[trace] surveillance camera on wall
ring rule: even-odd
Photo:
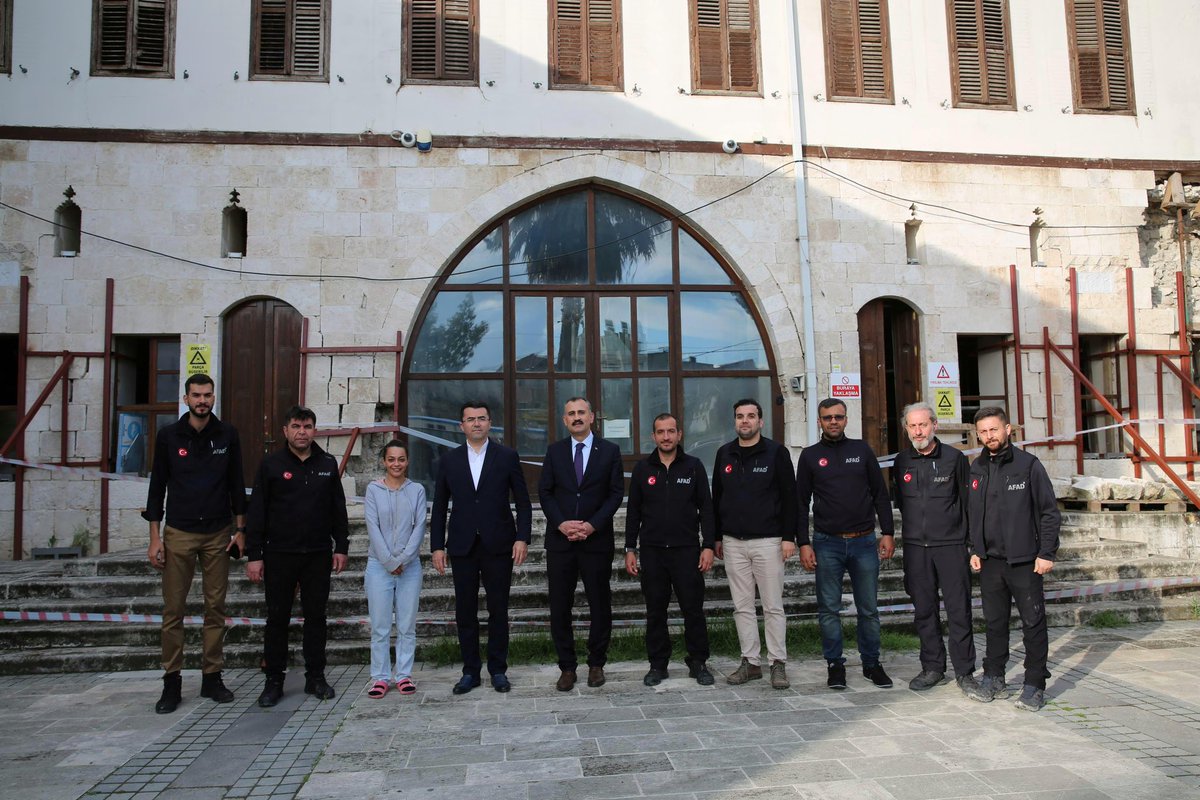
[[[739,145],[737,141],[731,138],[725,140],[722,144],[722,150],[727,154],[735,154],[739,149]]]
[[[415,146],[417,142],[417,138],[415,133],[405,131],[407,132],[401,132],[398,137],[394,137],[401,143],[401,145],[407,148],[411,148]]]

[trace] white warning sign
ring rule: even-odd
[[[928,362],[928,384],[930,388],[959,388],[959,366],[957,362],[934,361],[936,362]]]

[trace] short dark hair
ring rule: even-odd
[[[202,373],[196,373],[188,377],[185,382],[184,391],[185,395],[189,393],[192,385],[205,385],[216,386],[213,378],[206,374]]]
[[[460,421],[462,418],[467,408],[480,408],[484,409],[489,417],[491,416],[490,408],[487,402],[482,400],[470,400],[463,403],[460,407]]]
[[[845,402],[838,398],[826,398],[818,403],[818,411],[819,411],[839,405],[843,407],[847,407]]]
[[[387,450],[396,447],[404,449],[405,453],[408,454],[408,446],[406,442],[397,438],[393,438],[384,445],[381,449],[379,455],[381,459],[385,458]]]
[[[582,396],[575,396],[566,400],[564,404],[564,411],[567,404],[574,402],[581,401],[586,403],[589,411],[593,411],[592,403],[586,397]]]
[[[994,417],[998,417],[1002,424],[1008,424],[1009,420],[1004,409],[998,406],[986,406],[979,409],[974,416],[973,422],[977,424],[984,419]]]
[[[676,428],[678,428],[678,419],[672,412],[663,412],[654,417],[652,424],[652,431],[656,426],[656,422],[668,419],[674,420],[676,424]]]
[[[759,418],[763,418],[763,411],[761,406],[757,400],[753,398],[744,398],[737,401],[733,404],[733,410],[735,414],[738,408],[743,406],[752,405],[756,408]]]
[[[285,428],[293,420],[302,422],[310,421],[316,426],[316,415],[311,409],[298,405],[294,405],[286,411],[283,418]]]

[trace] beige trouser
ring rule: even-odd
[[[781,554],[781,537],[747,539],[743,540],[725,536],[722,543],[725,568],[734,607],[734,616],[742,657],[754,665],[759,665],[761,648],[755,604],[756,585],[763,608],[764,626],[769,664],[778,661],[786,663],[786,620],[782,599],[784,569]]]
[[[166,673],[178,671],[183,667],[184,619],[187,599],[197,561],[201,566],[204,607],[202,672],[206,674],[223,670],[223,638],[225,626],[229,559],[226,549],[233,532],[231,525],[213,533],[192,533],[166,526],[163,535],[165,558],[162,587],[164,605],[161,640],[163,669]]]

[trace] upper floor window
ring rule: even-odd
[[[478,56],[477,0],[404,0],[404,81],[412,83],[443,83],[475,86],[478,82],[477,62]]]
[[[947,0],[952,88],[955,106],[1015,109],[1015,100],[1013,87],[1010,26],[1007,0]]]
[[[693,92],[727,92],[756,94],[760,92],[757,0],[691,0],[689,4],[691,31]]]
[[[550,87],[555,88],[581,88],[622,89],[622,69],[621,6],[620,0],[549,0],[550,14]]]
[[[330,0],[253,0],[250,79],[313,81],[328,81],[329,17]]]
[[[12,0],[0,0],[0,74],[10,74],[12,70]]]
[[[1066,5],[1068,35],[1075,109],[1087,112],[1135,113],[1129,42],[1128,14],[1126,0],[1067,0]]]
[[[826,59],[827,94],[830,100],[877,102],[893,103],[893,95],[888,18],[886,0],[823,0],[823,16]]]
[[[91,75],[118,75],[152,77],[173,77],[176,0],[93,0]],[[6,23],[5,28],[5,40],[11,36]]]

